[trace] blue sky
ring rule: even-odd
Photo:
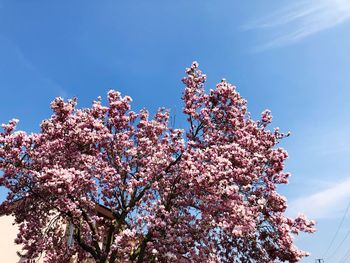
[[[0,0],[0,122],[5,122],[14,117],[20,119],[19,128],[28,131],[37,131],[41,120],[50,116],[49,104],[55,96],[78,97],[80,107],[88,106],[98,95],[105,96],[108,90],[113,88],[133,97],[133,109],[148,108],[154,110],[160,106],[170,107],[177,116],[177,125],[182,125],[180,100],[183,87],[181,80],[184,68],[196,59],[208,76],[208,89],[223,77],[235,84],[242,95],[247,99],[250,112],[255,117],[266,108],[271,109],[274,117],[273,125],[293,133],[282,145],[291,153],[286,167],[293,175],[289,185],[279,188],[289,199],[290,206],[288,213],[292,216],[300,210],[318,221],[318,232],[313,235],[297,237],[297,244],[302,248],[311,252],[312,256],[302,262],[314,262],[314,258],[321,258],[329,245],[350,200],[350,174],[348,165],[350,158],[350,0],[290,1],[281,0],[251,1],[211,1],[207,0],[179,1],[40,1]],[[345,220],[326,256],[327,262],[347,262],[342,259],[350,248],[350,236],[339,246],[350,229],[350,214]]]

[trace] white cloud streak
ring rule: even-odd
[[[302,213],[306,214],[309,218],[316,219],[331,218],[338,217],[342,213],[344,208],[346,207],[350,200],[350,178],[348,178],[343,181],[339,183],[331,185],[327,188],[315,193],[308,196],[301,197],[294,200],[290,203],[287,211],[288,215],[293,216],[297,215],[298,213]]]
[[[57,83],[50,78],[43,76],[43,75],[38,69],[38,68],[33,65],[24,55],[18,46],[14,46],[17,59],[22,66],[36,75],[39,80],[45,84],[49,88],[55,90],[58,96],[62,97],[66,99],[68,96],[68,92],[64,89]]]
[[[259,51],[271,48],[295,43],[318,32],[331,28],[350,19],[350,0],[319,0],[317,1],[303,1],[296,4],[290,5],[285,8],[279,10],[275,13],[271,15],[255,21],[248,25],[244,26],[244,30],[256,30],[271,31],[275,36],[274,38],[269,40],[265,43],[257,47],[255,51]]]

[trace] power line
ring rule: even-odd
[[[325,257],[332,246],[341,228],[343,224],[347,214],[350,207],[350,202],[349,202],[344,213],[339,225],[338,226],[338,227],[328,247],[322,257],[322,258],[326,258]]]
[[[340,259],[339,263],[345,263],[348,258],[349,258],[350,254],[350,249],[348,249],[345,253],[343,257]]]
[[[348,230],[348,231],[343,239],[333,253],[328,259],[332,258],[336,253],[345,241],[350,234],[350,230]]]

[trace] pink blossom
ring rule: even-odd
[[[108,105],[103,106],[99,97],[90,108],[78,109],[76,99],[65,101],[58,97],[50,104],[54,115],[41,123],[41,132],[29,135],[23,132],[14,132],[18,120],[12,120],[3,126],[4,132],[0,133],[0,185],[7,187],[9,191],[7,199],[1,206],[1,210],[14,215],[20,230],[16,242],[23,245],[27,257],[26,262],[30,262],[42,255],[46,262],[68,262],[74,254],[80,260],[94,258],[96,262],[262,262],[297,261],[308,254],[295,247],[292,235],[302,232],[314,232],[314,222],[301,215],[295,219],[284,216],[288,201],[276,191],[277,184],[286,184],[290,175],[284,171],[284,163],[289,154],[283,149],[277,147],[278,142],[286,136],[277,129],[273,131],[266,129],[272,120],[270,111],[263,112],[260,120],[256,121],[251,118],[247,110],[247,103],[232,85],[223,79],[214,89],[205,92],[206,75],[200,71],[195,61],[186,71],[187,75],[183,80],[185,87],[183,95],[184,106],[183,111],[188,121],[188,130],[169,128],[170,111],[160,108],[152,119],[148,111],[142,110],[138,113],[131,111],[131,98],[112,90],[107,95]],[[74,226],[73,243],[69,245],[62,224],[68,222]],[[108,211],[107,217],[96,210],[96,204]]]

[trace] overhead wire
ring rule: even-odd
[[[350,234],[350,230],[348,230],[344,238],[343,239],[332,254],[328,259],[328,260],[332,258],[333,258],[333,257],[339,249],[343,244]]]
[[[341,220],[333,237],[330,243],[322,257],[323,258],[325,258],[327,254],[332,246],[341,228],[345,220],[347,214],[350,207],[350,201],[347,205],[346,209]],[[334,254],[333,252],[332,256]]]
[[[345,253],[343,256],[339,261],[339,263],[345,263],[348,258],[349,260],[350,254],[350,247]]]

